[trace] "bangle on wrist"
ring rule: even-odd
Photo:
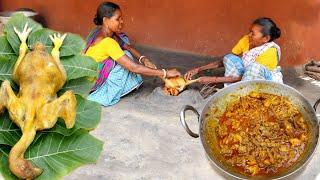
[[[140,56],[139,60],[138,60],[140,64],[142,64],[141,60],[144,58],[146,58],[146,56]]]
[[[163,78],[165,79],[167,77],[167,73],[165,69],[162,69],[163,73],[164,73]]]

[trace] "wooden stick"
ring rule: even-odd
[[[320,67],[312,66],[306,66],[305,69],[307,71],[315,72],[320,73]]]
[[[311,77],[316,80],[320,80],[320,73],[313,72],[307,71],[306,70],[305,74]]]
[[[318,61],[313,61],[315,60],[311,61],[313,65],[320,66],[320,62]]]

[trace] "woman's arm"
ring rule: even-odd
[[[210,69],[214,69],[220,67],[224,66],[223,65],[223,60],[224,59],[220,58],[219,59],[213,62],[203,66],[197,67],[188,71],[184,76],[185,79],[188,80],[192,79],[192,77],[202,71]]]
[[[224,59],[220,58],[219,59],[213,62],[203,66],[199,67],[198,66],[199,72],[206,70],[213,69],[220,67],[224,66],[223,65],[223,60]]]
[[[241,77],[214,77],[204,76],[199,78],[198,82],[202,84],[209,84],[226,83],[232,83],[240,81],[243,78]]]
[[[126,45],[125,49],[126,48],[136,59],[139,59],[142,55],[134,48],[130,45]]]
[[[139,62],[150,68],[154,69],[158,69],[157,68],[147,57],[143,56],[134,48],[130,45],[129,45],[126,47],[129,52],[130,50],[130,52],[135,58],[139,60]]]
[[[131,72],[148,76],[153,76],[166,77],[171,78],[169,77],[174,77],[181,76],[181,74],[176,70],[168,70],[165,72],[162,70],[153,69],[136,63],[131,60],[130,59],[127,55],[124,55],[118,59],[117,62],[118,63],[122,66],[127,69]]]

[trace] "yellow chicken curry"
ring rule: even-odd
[[[235,102],[228,105],[226,110],[220,118],[218,123],[209,119],[206,130],[207,142],[211,150],[216,149],[215,151],[221,156],[221,161],[227,165],[233,167],[240,173],[251,176],[271,176],[281,172],[286,169],[294,165],[299,159],[306,149],[309,136],[309,126],[297,108],[293,106],[287,98],[271,94],[251,92],[249,95],[242,97]]]

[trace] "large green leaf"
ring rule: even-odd
[[[95,129],[98,125],[100,121],[101,117],[101,107],[98,103],[87,100],[80,96],[76,96],[77,98],[77,109],[76,122],[74,127],[70,129],[66,129],[65,126],[64,122],[60,119],[55,126],[51,129],[50,130],[46,130],[46,132],[53,132],[62,134],[66,136],[68,136],[72,134],[79,129],[90,130],[91,130]]]
[[[16,91],[18,90],[18,87],[14,82],[12,78],[12,73],[16,60],[16,58],[9,59],[0,58],[0,85],[2,84],[1,82],[5,80],[9,80],[11,84],[13,90]]]
[[[88,77],[86,76],[93,77],[97,77],[97,69],[98,63],[96,62],[91,58],[86,56],[76,55],[74,56],[73,56],[61,59],[61,63],[62,63],[67,73],[67,79],[69,80],[76,79],[82,77]]]
[[[0,144],[2,144],[12,146],[19,140],[21,136],[21,132],[19,128],[9,119],[9,115],[6,110],[6,112],[0,117]]]
[[[6,36],[1,36],[0,39],[0,58],[2,59],[9,60],[15,58],[16,58],[16,56],[15,52],[14,52],[6,38]]]
[[[3,177],[7,180],[14,180],[18,179],[17,177],[12,174],[8,167],[9,167],[8,160],[8,155],[10,151],[11,147],[2,145],[0,145],[0,172]]]
[[[32,30],[31,34],[36,31],[40,29],[42,29],[42,27],[41,25],[30,18],[28,18],[21,13],[18,13],[11,16],[4,29],[7,39],[15,53],[18,55],[19,53],[20,44],[21,44],[20,40],[16,33],[14,31],[14,27],[15,27],[21,32],[23,29],[26,23],[28,23],[28,26],[33,29]]]
[[[66,91],[71,90],[76,94],[80,95],[84,97],[88,97],[87,96],[94,84],[94,82],[90,81],[87,76],[82,78],[70,80],[67,82],[59,92],[59,94],[61,94]]]
[[[3,81],[7,79],[7,80],[12,81],[12,73],[16,60],[11,59],[13,60],[4,59],[0,58],[0,81]]]
[[[59,179],[66,175],[78,167],[85,164],[94,163],[97,161],[102,150],[103,144],[100,140],[96,139],[85,131],[79,130],[71,136],[64,136],[60,134],[54,133],[44,133],[35,140],[25,154],[25,158],[44,170],[42,174],[37,178],[38,180],[55,179]],[[0,151],[3,152],[0,156],[0,160],[6,163],[8,154],[8,147],[0,146]],[[3,164],[0,166],[2,174],[6,177],[13,178],[12,174],[3,168],[8,168],[7,164]]]
[[[84,48],[85,47],[85,43],[83,39],[79,36],[74,34],[68,33],[60,49],[60,57],[70,56],[80,54]],[[37,42],[41,42],[46,48],[47,52],[51,52],[53,48],[53,43],[49,37],[48,36],[58,32],[53,31],[49,29],[41,29],[37,31],[36,31],[29,36],[28,40],[28,44],[31,48]]]
[[[0,81],[7,79],[11,81],[12,81],[11,75],[12,77],[12,71],[14,66],[17,59],[17,57],[7,40],[5,36],[1,36],[3,37],[0,37]]]
[[[95,102],[91,101],[85,99],[80,96],[77,96],[77,122],[76,127],[83,129],[90,130],[91,130],[95,129],[98,125],[100,121],[101,117],[101,105]]]
[[[82,37],[81,37],[78,35],[70,33],[68,33],[65,39],[61,48],[60,49],[60,56],[62,57],[67,56],[76,55],[81,53],[85,47],[85,42]]]
[[[40,29],[36,31],[29,35],[27,42],[28,46],[32,48],[35,43],[40,42],[46,47],[46,51],[49,53],[51,52],[53,45],[53,44],[50,38],[49,39],[49,35],[51,35],[55,32],[49,29],[47,29],[43,28],[45,29]]]

